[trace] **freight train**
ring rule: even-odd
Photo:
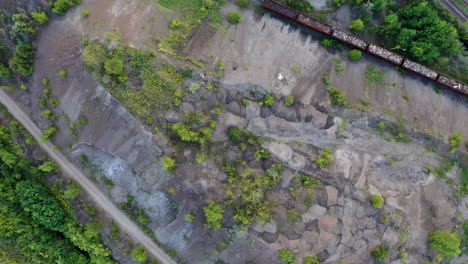
[[[264,0],[262,3],[262,7],[311,28],[331,37],[346,43],[351,46],[355,47],[387,61],[398,66],[416,73],[432,80],[447,87],[452,90],[462,94],[468,97],[468,85],[464,83],[437,72],[425,66],[415,62],[380,46],[361,39],[347,32],[341,30],[321,21],[306,15],[296,10],[286,6],[281,3],[271,0]]]

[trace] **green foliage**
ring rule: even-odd
[[[283,166],[280,164],[272,164],[266,171],[265,175],[269,182],[269,184],[276,184],[280,182],[282,177],[281,178],[281,173],[283,169]]]
[[[141,263],[145,263],[148,258],[148,254],[146,250],[143,247],[139,246],[141,247],[136,247],[136,248],[132,250],[131,255],[132,260],[137,261]]]
[[[72,183],[67,185],[67,189],[64,192],[64,193],[63,197],[66,199],[73,199],[77,197],[81,192],[81,190],[80,186],[74,183]]]
[[[106,60],[104,63],[104,68],[106,73],[112,75],[116,75],[118,76],[123,74],[124,72],[124,63],[122,58],[118,56],[115,56],[111,58]]]
[[[365,70],[364,73],[364,81],[368,89],[369,88],[385,85],[384,77],[385,75],[385,70],[379,70],[373,65],[368,65]]]
[[[165,157],[163,160],[163,166],[166,172],[171,173],[174,171],[175,165],[175,159],[174,159],[170,157]]]
[[[49,18],[48,19],[48,15],[45,12],[41,11],[43,12],[35,12],[31,13],[31,15],[34,19],[35,20],[41,25],[43,25],[47,23]]]
[[[325,37],[320,40],[320,45],[321,45],[326,48],[328,48],[332,47],[335,43],[336,42],[332,39],[327,37]]]
[[[303,259],[303,264],[322,264],[322,262],[320,262],[317,256],[309,256]]]
[[[55,162],[51,161],[47,161],[45,162],[37,168],[40,170],[44,172],[50,172],[57,169],[57,166]]]
[[[295,257],[293,253],[290,251],[286,249],[283,249],[278,252],[278,255],[282,262],[286,264],[296,264],[297,262]]]
[[[315,161],[319,168],[324,168],[330,165],[331,163],[334,159],[335,158],[333,154],[331,154],[331,150],[330,148],[326,148],[314,161]]]
[[[205,217],[206,219],[206,226],[214,230],[219,230],[221,227],[221,222],[223,218],[224,210],[221,205],[216,203],[212,200],[211,202],[203,208]]]
[[[231,24],[238,24],[242,19],[242,15],[241,13],[236,11],[231,11],[233,12],[228,13],[227,17],[227,21]]]
[[[83,17],[88,17],[90,15],[90,11],[88,10],[82,10],[81,13]]]
[[[438,230],[431,233],[429,237],[429,242],[432,248],[438,252],[438,253],[447,258],[452,258],[456,257],[461,254],[460,244],[461,242],[460,238],[453,233]]]
[[[182,23],[181,24],[180,20],[176,19],[173,19],[170,23],[169,27],[174,30],[180,27],[181,27]]]
[[[316,189],[321,187],[322,185],[320,180],[306,175],[301,175],[300,179],[301,185],[307,187],[307,188]]]
[[[331,84],[331,81],[328,73],[324,73],[322,78],[323,82],[327,85]]]
[[[370,200],[374,208],[378,208],[379,209],[383,207],[383,203],[385,202],[384,198],[380,195],[372,195],[370,198]]]
[[[371,255],[375,260],[380,261],[384,261],[388,259],[390,255],[389,253],[389,249],[387,247],[383,246],[379,246],[372,250]]]
[[[17,45],[13,57],[9,62],[10,69],[22,75],[27,76],[31,75],[34,71],[34,64],[35,48],[30,44],[19,41]]]
[[[153,118],[151,117],[146,117],[145,122],[147,125],[152,125],[153,123]]]
[[[68,74],[67,70],[64,69],[59,72],[59,76],[63,77],[67,76],[67,72]]]
[[[205,161],[206,157],[205,155],[201,154],[197,154],[196,157],[196,162],[199,164],[203,163]]]
[[[377,31],[393,46],[399,47],[411,56],[412,58],[422,62],[433,62],[443,54],[452,55],[460,54],[461,50],[461,46],[457,30],[454,26],[442,19],[438,14],[438,12],[430,2],[422,1],[415,1],[399,9],[397,13],[388,15],[385,19],[383,25],[379,27]]]
[[[43,136],[41,139],[41,142],[44,142],[48,140],[53,137],[58,130],[58,128],[53,126],[50,126],[44,131]]]
[[[217,65],[219,69],[224,69],[226,67],[225,63],[221,60],[217,62],[219,63]]]
[[[350,50],[348,54],[349,59],[353,61],[357,61],[357,60],[361,59],[362,55],[362,52],[360,50],[352,49],[354,50]]]
[[[16,34],[23,35],[31,35],[37,32],[37,28],[33,21],[29,16],[28,14],[23,12],[23,13],[14,14],[12,15],[12,19],[14,23],[12,27],[12,31]]]
[[[186,222],[193,222],[195,219],[196,218],[194,214],[190,213],[188,214],[186,214],[184,218]]]
[[[227,133],[230,139],[233,143],[238,143],[243,139],[244,135],[244,133],[240,128],[236,127],[229,127]]]
[[[12,71],[7,66],[0,62],[0,78],[9,79],[12,77]]]
[[[353,21],[352,21],[350,25],[349,24],[349,29],[354,32],[356,32],[361,31],[364,27],[364,23],[361,19],[357,19]]]
[[[385,128],[386,126],[384,122],[382,121],[377,124],[377,125],[380,130],[386,129]]]
[[[286,96],[284,99],[285,106],[287,106],[288,107],[293,105],[295,101],[295,100],[294,96]]]
[[[462,135],[460,133],[456,132],[454,132],[454,133],[450,135],[449,141],[450,145],[455,147],[460,145],[462,143],[463,139]]]
[[[272,106],[275,102],[276,98],[274,94],[266,94],[263,98],[261,102],[263,105],[268,106]]]
[[[334,3],[337,7],[341,7],[346,1],[347,0],[335,0],[333,1]]]
[[[256,160],[264,159],[268,159],[270,157],[270,153],[269,150],[265,149],[259,149],[255,152],[255,156]]]
[[[243,100],[242,98],[242,103],[244,106],[248,106],[250,102],[248,99],[244,98]]]
[[[207,141],[211,139],[213,130],[213,126],[209,124],[205,124],[205,126],[195,126],[195,124],[192,122],[183,123],[179,122],[172,125],[171,128],[172,130],[182,141],[189,142],[199,143],[200,145],[204,145]],[[211,122],[211,124],[217,124],[212,122]]]
[[[58,0],[54,2],[49,2],[50,7],[52,8],[52,12],[63,15],[64,14],[71,8],[80,4],[81,0]]]
[[[251,5],[250,4],[249,0],[236,0],[235,2],[239,7],[243,8],[247,8]]]
[[[312,12],[313,10],[313,8],[310,3],[306,0],[287,0],[285,1],[286,5],[287,5],[297,10],[305,12]]]

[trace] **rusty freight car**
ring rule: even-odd
[[[438,83],[442,84],[455,91],[463,94],[468,95],[468,85],[460,82],[442,74],[439,74],[439,76],[437,80]]]
[[[435,71],[420,64],[415,62],[408,59],[405,59],[402,66],[404,68],[419,74],[430,79],[435,80],[437,79],[438,73]]]
[[[312,28],[325,34],[329,35],[332,33],[333,27],[325,23],[313,18],[300,13],[297,18],[296,20],[300,23],[303,24],[308,27]]]
[[[264,0],[262,3],[262,7],[284,16],[291,19],[296,20],[296,18],[299,12],[280,3],[274,1],[268,0]]]
[[[342,41],[350,45],[354,46],[363,50],[366,50],[369,43],[353,35],[341,30],[337,29],[335,29],[332,34],[332,38],[333,36],[334,38]]]
[[[404,57],[400,55],[389,50],[379,46],[373,43],[370,43],[368,48],[367,51],[372,54],[379,57],[384,59],[392,63],[396,64],[400,66],[402,63],[404,59]]]

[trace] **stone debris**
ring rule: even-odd
[[[365,50],[368,44],[366,41],[360,39],[353,35],[343,31],[336,29],[335,29],[332,35],[334,37],[344,42],[357,47],[361,49]]]
[[[383,58],[399,65],[403,62],[403,56],[401,56],[391,51],[381,47],[372,43],[371,43],[368,48],[368,52],[373,54],[379,57]]]

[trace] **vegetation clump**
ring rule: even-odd
[[[322,264],[322,262],[320,262],[317,256],[308,256],[303,259],[303,264]]]
[[[147,252],[144,248],[140,246],[141,247],[136,247],[136,248],[132,250],[131,255],[132,260],[137,261],[143,263],[148,259],[148,254]]]
[[[429,242],[432,248],[438,252],[438,253],[447,258],[453,258],[461,254],[460,244],[461,242],[460,238],[456,234],[448,232],[438,230],[431,233],[429,237]]]
[[[297,10],[305,12],[312,12],[313,10],[313,8],[310,3],[306,0],[286,0],[285,4]]]
[[[34,64],[35,48],[31,44],[19,41],[17,45],[12,59],[9,61],[9,65],[12,70],[22,75],[27,76],[31,75],[34,71]]]
[[[274,94],[266,94],[260,102],[262,104],[266,106],[272,106],[275,102],[276,98]]]
[[[382,208],[384,202],[385,202],[384,198],[380,195],[372,195],[370,198],[370,200],[374,208],[378,208],[378,209]]]
[[[282,262],[286,264],[295,264],[297,263],[296,259],[294,255],[291,251],[286,249],[283,249],[278,252],[278,255]]]
[[[337,105],[345,106],[349,106],[349,102],[346,100],[345,96],[346,96],[344,92],[339,89],[334,87],[331,87],[327,89],[327,90],[330,95],[332,104]]]
[[[174,159],[170,157],[165,157],[163,160],[163,166],[166,172],[171,173],[174,171],[175,165],[175,159]]]
[[[375,260],[380,261],[384,261],[388,259],[390,257],[389,250],[387,247],[383,246],[379,246],[372,250],[371,255]]]
[[[295,100],[294,96],[287,96],[284,98],[284,102],[285,106],[289,107],[293,105],[295,101]]]
[[[250,4],[249,0],[236,0],[236,2],[235,2],[238,6],[242,8],[246,8],[250,6]]]
[[[361,59],[362,55],[362,52],[360,50],[352,49],[354,50],[350,50],[348,54],[349,59],[353,61],[357,61],[357,60]]]
[[[64,14],[71,8],[80,4],[81,2],[81,0],[55,0],[57,1],[53,1],[49,2],[49,5],[52,10],[52,12],[63,15]]]
[[[353,21],[352,21],[350,25],[349,24],[349,29],[354,32],[356,32],[361,31],[364,27],[364,23],[361,19],[357,19]]]
[[[457,132],[454,132],[454,133],[450,135],[449,141],[450,145],[455,147],[461,144],[463,140],[463,138],[461,134]]]
[[[231,24],[238,24],[242,19],[242,14],[240,12],[234,11],[232,12],[230,12],[227,16],[227,21]]]
[[[48,15],[43,11],[40,11],[36,12],[32,12],[31,15],[34,19],[35,20],[41,25],[43,25],[47,23],[49,18],[48,19]]]
[[[206,220],[206,226],[214,230],[219,230],[221,227],[221,222],[223,218],[224,212],[224,210],[221,205],[213,201],[210,201],[208,205],[207,205],[203,208]]]
[[[324,168],[329,166],[334,159],[335,158],[333,154],[331,153],[331,149],[329,148],[327,148],[314,160],[316,164],[317,164],[319,168]]]

